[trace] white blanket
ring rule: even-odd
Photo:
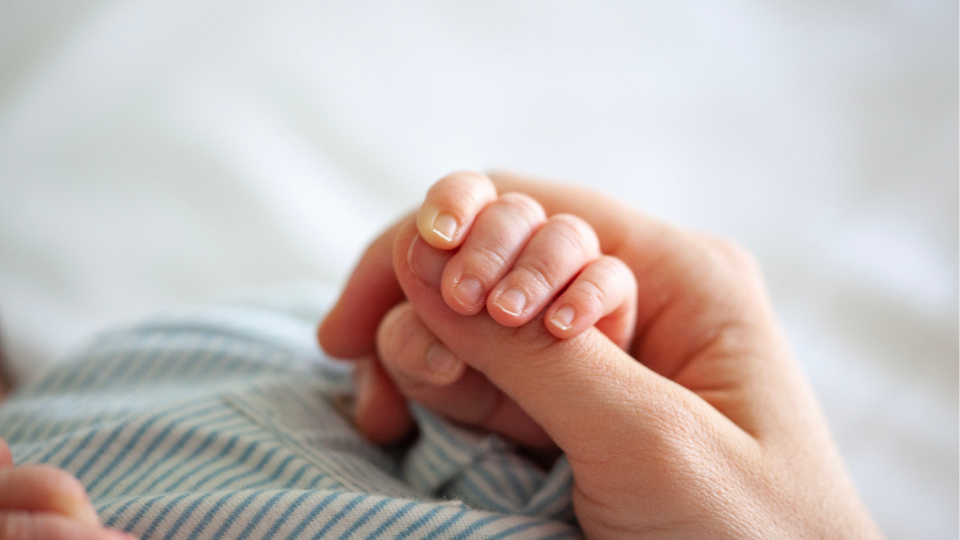
[[[366,242],[400,213],[414,206],[430,183],[451,170],[508,167],[586,184],[670,221],[727,235],[755,251],[767,274],[774,303],[822,402],[864,498],[890,538],[944,538],[958,535],[958,20],[956,3],[943,0],[892,3],[802,2],[526,2],[275,2],[258,4],[175,2],[7,2],[0,5],[0,340],[20,380],[41,371],[95,330],[167,307],[209,300],[261,285],[307,280],[341,283]]]

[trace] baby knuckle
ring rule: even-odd
[[[595,233],[590,225],[580,218],[569,214],[557,214],[550,218],[550,225],[559,242],[567,249],[576,252],[587,254],[597,253],[599,249],[599,242]]]
[[[469,192],[471,188],[480,187],[485,187],[493,184],[486,176],[474,171],[455,171],[445,176],[435,183],[434,187],[440,186],[446,188],[459,188]]]
[[[450,174],[474,180],[479,182],[490,183],[490,180],[484,175],[478,172],[474,171],[467,170],[457,171]]]
[[[608,255],[604,255],[592,263],[600,271],[601,275],[609,276],[615,279],[623,279],[625,277],[626,266],[618,258]]]
[[[499,245],[478,245],[471,248],[470,265],[478,274],[497,274],[498,271],[508,266],[509,262],[508,254],[504,253],[506,248]]]
[[[607,298],[607,293],[603,282],[595,277],[584,275],[577,283],[577,287],[580,294],[590,302],[601,306],[606,304]]]
[[[613,256],[605,255],[599,261],[604,267],[611,279],[615,280],[626,294],[635,294],[637,287],[637,282],[632,270],[620,259]]]
[[[547,290],[555,288],[561,285],[561,279],[557,274],[554,262],[543,257],[537,254],[532,254],[525,258],[523,268],[520,269],[522,281],[531,284],[534,288],[547,289]]]
[[[543,222],[546,218],[546,213],[541,204],[531,197],[525,194],[514,192],[509,192],[500,195],[500,202],[510,206],[516,210],[521,218],[531,225]]]
[[[484,175],[471,171],[457,171],[446,176],[438,181],[428,190],[427,198],[441,198],[469,206],[475,206],[482,205],[484,197],[491,191],[495,192],[492,182]]]

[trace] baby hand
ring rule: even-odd
[[[81,484],[66,472],[47,466],[14,466],[9,449],[4,441],[0,438],[0,540],[133,540],[133,537],[117,531],[103,528]]]
[[[432,246],[436,233],[451,248],[481,220],[448,219],[427,207],[422,211],[426,237],[411,219],[402,221],[370,246],[318,334],[326,350],[341,357],[366,357],[358,366],[357,426],[374,440],[393,441],[408,433],[408,427],[396,422],[403,394],[459,421],[505,434],[520,442],[531,441],[539,426],[541,442],[564,450],[574,475],[574,511],[587,537],[756,538],[880,538],[846,473],[810,389],[799,372],[773,314],[756,264],[742,249],[714,237],[673,228],[588,191],[502,175],[495,180],[502,191],[521,190],[534,196],[549,212],[572,212],[586,219],[598,233],[603,252],[618,255],[638,278],[637,331],[643,338],[626,353],[592,327],[572,339],[557,339],[553,326],[537,319],[514,329],[494,320],[501,276],[484,291],[489,314],[464,315],[450,307],[453,279],[446,276],[448,263],[458,254]],[[394,376],[434,355],[469,366],[450,385],[392,383],[372,356],[375,343]],[[467,204],[477,215],[497,198],[490,189]],[[510,415],[527,424],[519,435]],[[409,342],[397,338],[408,328]],[[377,335],[372,321],[382,321]]]
[[[485,309],[498,324],[519,328],[537,317],[554,337],[571,339],[594,325],[620,348],[627,348],[632,338],[636,315],[636,283],[633,273],[616,257],[602,256],[595,231],[584,221],[567,213],[548,217],[540,204],[530,197],[515,192],[498,195],[488,179],[471,173],[454,173],[432,186],[416,218],[419,235],[408,249],[407,260],[412,266],[427,265],[414,271],[441,292],[445,302],[455,313],[469,317]],[[548,448],[554,445],[539,426],[487,379],[460,360],[420,320],[413,306],[403,303],[384,316],[376,339],[381,365],[403,396],[457,422],[497,432],[530,447]],[[363,366],[370,371],[380,366]],[[367,374],[368,379],[382,374]]]
[[[515,327],[524,325],[543,311],[548,330],[559,339],[570,339],[594,325],[623,349],[629,346],[636,318],[636,281],[630,269],[619,259],[601,254],[597,234],[584,220],[569,214],[548,215],[535,199],[520,193],[498,193],[489,179],[474,173],[453,173],[430,187],[416,220],[420,237],[433,247],[455,253],[443,269],[440,290],[447,305],[458,314],[473,315],[486,308],[492,318],[504,326]]]

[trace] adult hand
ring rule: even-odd
[[[131,536],[103,527],[81,484],[67,472],[47,466],[24,466],[14,467],[9,447],[0,438],[0,540],[134,540]]]
[[[773,316],[756,263],[740,249],[724,241],[664,225],[594,193],[502,175],[492,177],[498,192],[517,191],[532,196],[550,213],[572,213],[586,220],[597,232],[603,253],[618,257],[630,267],[638,281],[637,338],[628,355],[595,330],[566,341],[551,336],[538,318],[519,330],[502,327],[485,314],[462,316],[450,311],[429,275],[440,252],[422,242],[411,250],[418,233],[410,218],[400,223],[371,246],[320,332],[321,344],[336,357],[374,356],[376,329],[384,315],[407,296],[420,322],[458,357],[482,375],[472,384],[493,386],[504,393],[566,453],[575,476],[574,503],[580,525],[590,537],[751,538],[875,538],[880,536],[849,480],[812,393],[797,368]],[[403,395],[372,359],[361,370],[366,384],[358,403],[358,425],[369,435],[386,440],[409,428],[400,423]]]

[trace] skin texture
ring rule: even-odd
[[[473,315],[484,310],[503,326],[518,327],[528,323],[546,307],[544,322],[549,333],[565,340],[574,337],[594,325],[622,348],[627,348],[633,335],[636,310],[636,281],[624,263],[615,257],[600,255],[597,236],[587,222],[566,213],[547,217],[542,207],[531,197],[514,192],[491,197],[492,185],[486,178],[468,172],[450,175],[433,186],[416,217],[420,237],[409,247],[408,258],[422,252],[424,265],[441,273],[436,283],[448,307],[461,315]],[[513,401],[457,356],[420,321],[410,303],[402,303],[388,313],[380,325],[376,340],[381,364],[402,395],[456,421],[494,431],[536,449],[556,449],[551,439]],[[525,309],[504,310],[499,301],[505,290],[523,297]],[[471,282],[467,296],[457,289],[466,281]]]
[[[133,540],[132,536],[102,527],[82,485],[67,472],[48,466],[15,466],[7,444],[0,439],[0,540]]]
[[[378,325],[394,309],[394,325],[419,326],[468,367],[453,383],[466,386],[446,395],[442,384],[420,384],[416,393],[381,369],[361,372],[356,423],[372,440],[389,441],[406,435],[412,427],[398,408],[405,397],[447,407],[460,422],[502,432],[509,428],[503,417],[528,423],[522,432],[506,435],[543,450],[555,445],[567,455],[575,474],[574,503],[578,521],[588,536],[598,538],[880,538],[851,483],[812,394],[795,363],[771,309],[757,265],[747,253],[729,242],[665,225],[588,191],[502,174],[491,177],[497,193],[522,192],[541,204],[547,217],[572,213],[596,231],[600,253],[616,257],[628,266],[637,283],[635,339],[626,352],[592,326],[569,340],[551,334],[542,312],[521,326],[506,326],[485,311],[467,316],[450,308],[441,290],[444,269],[451,251],[434,247],[412,218],[403,219],[370,247],[319,333],[321,344],[331,355],[348,358],[365,357],[366,365],[376,365]],[[478,418],[457,418],[467,406],[458,396],[472,396],[471,391],[491,401]],[[389,364],[398,351],[381,349]],[[428,352],[408,351],[405,361]]]
[[[449,175],[432,186],[416,216],[417,227],[421,236],[430,246],[452,253],[441,274],[440,288],[445,301],[452,310],[463,315],[473,315],[485,309],[498,323],[511,327],[522,326],[547,307],[545,317],[549,331],[557,337],[568,339],[595,325],[612,340],[626,350],[632,337],[635,323],[636,285],[632,271],[619,259],[600,253],[598,237],[589,224],[575,215],[557,214],[549,216],[535,199],[522,193],[510,192],[498,194],[489,179],[476,173],[462,172]]]

